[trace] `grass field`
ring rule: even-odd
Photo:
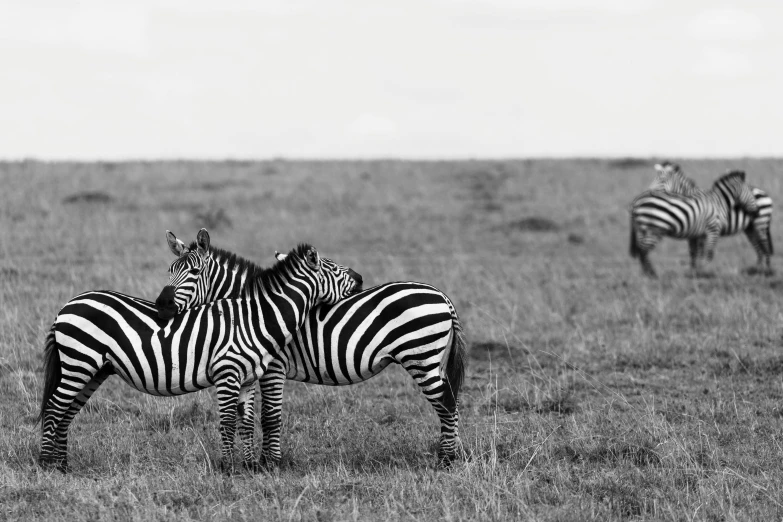
[[[687,244],[666,239],[651,255],[661,280],[643,280],[638,262],[628,256],[628,203],[653,178],[652,160],[537,160],[450,162],[173,162],[80,164],[0,163],[0,519],[7,520],[544,520],[780,520],[783,516],[783,358],[781,347],[783,268],[773,277],[741,276],[740,269],[756,262],[745,237],[720,239],[711,279],[687,277]],[[361,272],[367,286],[393,280],[417,280],[433,284],[451,296],[465,324],[471,354],[461,401],[461,435],[469,458],[443,473],[434,469],[439,421],[408,375],[393,366],[366,383],[342,389],[287,383],[283,419],[283,463],[274,473],[225,475],[213,471],[219,456],[217,409],[213,390],[176,398],[157,398],[135,392],[115,377],[106,382],[70,428],[70,475],[42,471],[36,466],[41,428],[34,425],[42,386],[41,359],[45,334],[61,306],[75,294],[91,289],[111,289],[153,300],[166,283],[170,256],[163,233],[168,228],[187,241],[204,225],[214,244],[270,265],[273,252],[308,240],[324,254]],[[746,168],[749,180],[783,203],[783,160],[683,161],[686,173],[705,187],[728,167]],[[773,222],[773,240],[783,249],[780,220]]]

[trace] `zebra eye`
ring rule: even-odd
[[[191,269],[188,273],[191,275],[198,275],[200,271],[198,270],[200,269]]]

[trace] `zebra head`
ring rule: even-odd
[[[278,261],[285,264],[291,268],[294,277],[298,278],[304,276],[315,282],[315,293],[314,298],[316,303],[334,304],[352,294],[362,291],[362,276],[350,268],[340,265],[329,259],[320,256],[314,247],[303,244],[286,255],[275,251],[275,256]]]
[[[187,309],[201,304],[206,298],[207,291],[209,287],[207,266],[209,259],[208,254],[210,239],[208,232],[203,227],[198,233],[195,248],[189,248],[170,231],[166,232],[167,241],[170,249],[177,258],[171,265],[169,269],[170,280],[168,285],[164,287],[156,301],[158,316],[162,319],[169,319]]]
[[[728,201],[732,210],[741,210],[750,215],[754,215],[758,213],[759,209],[758,204],[750,186],[745,182],[746,176],[745,171],[731,170],[714,182],[714,189],[721,194],[726,201]]]
[[[699,190],[694,181],[684,175],[679,165],[675,163],[666,161],[655,165],[656,177],[648,188],[648,190],[661,190],[674,193],[682,194],[688,196],[692,195]]]

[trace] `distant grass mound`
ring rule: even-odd
[[[536,216],[531,216],[512,222],[507,225],[507,229],[518,230],[528,232],[555,232],[559,231],[561,227],[557,223],[550,219]]]
[[[81,192],[70,195],[63,198],[62,202],[66,204],[85,203],[111,203],[114,201],[114,197],[107,193],[98,191],[88,191],[84,192]]]

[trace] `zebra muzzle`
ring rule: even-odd
[[[161,292],[155,303],[158,313],[159,318],[164,319],[169,319],[173,317],[177,314],[178,310],[174,299],[175,295],[175,287],[171,286],[165,286]]]

